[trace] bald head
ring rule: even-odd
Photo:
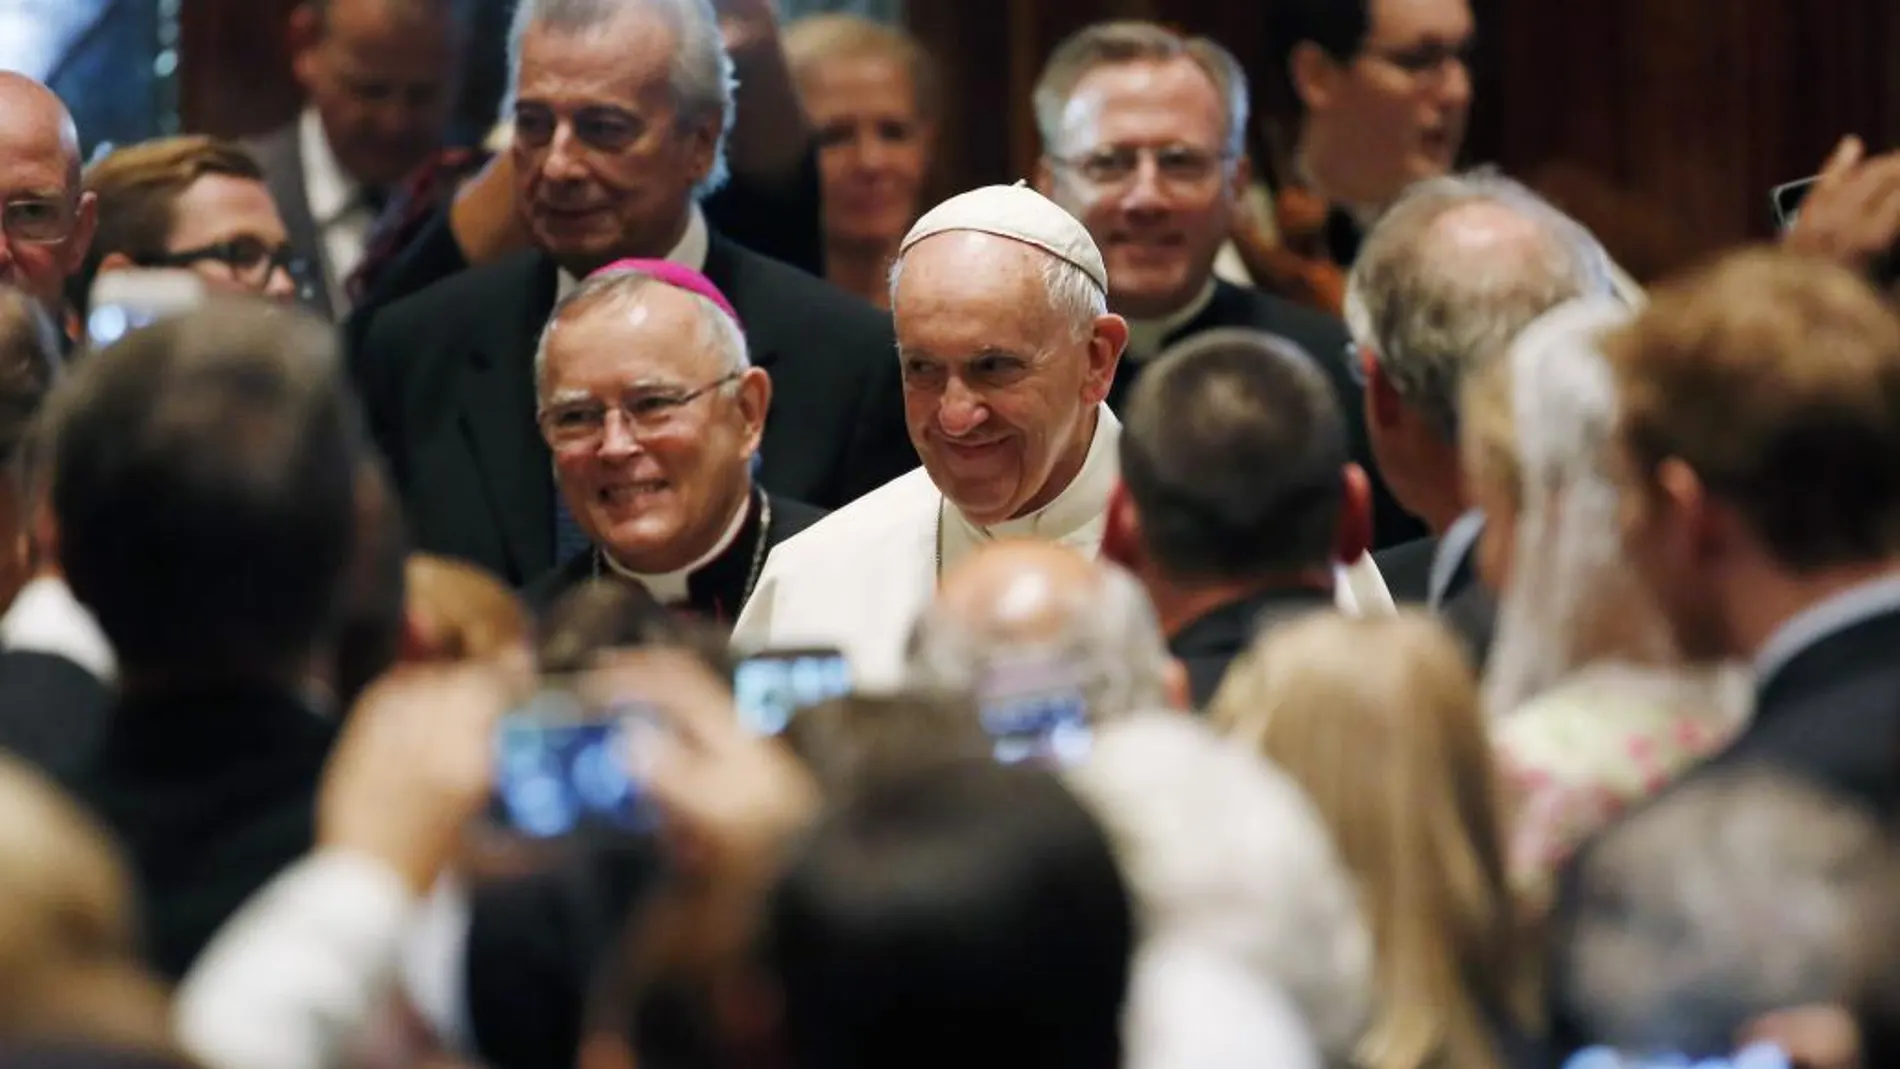
[[[13,72],[0,72],[0,203],[6,204],[8,221],[0,248],[0,280],[34,296],[48,311],[62,310],[67,279],[82,267],[95,225],[94,197],[81,191],[81,149],[72,116],[56,95],[35,80]]]
[[[949,571],[935,601],[918,622],[910,646],[909,683],[925,689],[982,694],[991,679],[1007,667],[1033,662],[1070,669],[1080,678],[1091,719],[1102,720],[1167,706],[1170,663],[1153,609],[1138,582],[1117,567],[1092,561],[1067,547],[1044,542],[1004,541],[987,545]]]

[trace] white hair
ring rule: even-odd
[[[1044,641],[1027,646],[998,612],[992,619],[972,620],[946,609],[939,601],[926,608],[914,627],[908,649],[907,684],[927,691],[981,693],[985,681],[997,667],[1026,658],[1076,667],[1089,721],[1104,722],[1166,705],[1170,659],[1152,603],[1142,586],[1122,568],[1101,561],[1098,581],[1088,595],[1063,603],[1061,627]]]
[[[1329,1060],[1349,1057],[1367,1022],[1372,999],[1372,942],[1351,881],[1318,814],[1299,787],[1258,753],[1182,713],[1148,713],[1099,728],[1088,761],[1067,773],[1071,786],[1107,830],[1136,900],[1144,942],[1181,940],[1224,955],[1291,999]]]
[[[1096,318],[1108,313],[1107,294],[1086,271],[1069,261],[1037,249],[1044,259],[1041,270],[1041,278],[1045,295],[1051,308],[1069,328],[1071,338],[1081,340],[1091,336]],[[894,260],[890,269],[888,291],[894,309],[906,258],[910,250],[906,249]]]
[[[1372,350],[1383,374],[1400,394],[1449,443],[1457,440],[1461,388],[1470,373],[1500,354],[1518,332],[1549,309],[1572,299],[1615,296],[1615,282],[1608,255],[1586,229],[1519,183],[1487,171],[1429,179],[1415,184],[1383,215],[1368,236],[1349,274],[1343,312],[1352,340]],[[1534,224],[1536,238],[1509,251],[1476,258],[1446,237],[1439,222],[1453,211],[1475,205],[1493,205]]]
[[[627,308],[647,298],[657,288],[674,290],[690,299],[698,312],[702,328],[713,341],[721,356],[721,366],[728,373],[742,372],[751,366],[743,333],[738,325],[726,311],[701,294],[677,287],[640,271],[628,269],[601,273],[592,276],[556,304],[538,338],[533,360],[534,377],[538,399],[544,390],[548,347],[557,329],[575,317],[598,311]],[[724,387],[728,392],[736,388],[736,382]]]
[[[1746,1024],[1766,1012],[1854,1000],[1856,984],[1891,964],[1891,909],[1897,887],[1893,847],[1876,824],[1851,804],[1778,773],[1752,771],[1726,774],[1684,786],[1608,830],[1579,860],[1574,910],[1558,914],[1565,927],[1555,933],[1554,1001],[1583,1033],[1583,1039],[1634,1053],[1677,1052],[1691,1059],[1726,1055]]]
[[[1143,940],[1136,953],[1124,1019],[1124,1069],[1319,1069],[1323,1064],[1302,1014],[1278,988],[1220,951],[1182,940]]]
[[[727,140],[735,116],[734,95],[737,83],[732,60],[725,48],[716,13],[709,0],[519,0],[508,37],[509,83],[501,114],[504,119],[512,116],[521,70],[523,40],[531,26],[571,34],[598,30],[635,11],[648,11],[664,17],[679,38],[670,66],[669,79],[682,127],[715,118],[720,126],[712,167],[693,192],[702,198],[718,190],[728,179]]]

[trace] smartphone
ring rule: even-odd
[[[530,701],[501,717],[494,738],[495,776],[488,816],[494,825],[529,839],[548,839],[583,833],[643,834],[653,829],[658,815],[641,789],[639,771],[642,753],[650,752],[650,739],[660,724],[652,709],[634,702],[604,703],[584,696],[565,682],[546,683]]]
[[[1771,206],[1776,224],[1783,233],[1791,229],[1798,217],[1800,205],[1818,180],[1818,176],[1811,176],[1774,187],[1770,192]]]
[[[812,647],[765,651],[744,659],[736,666],[733,679],[735,703],[742,722],[749,730],[761,735],[780,735],[798,711],[850,693],[854,683],[845,653],[835,648]]]
[[[208,291],[201,277],[187,269],[129,269],[101,273],[94,282],[89,297],[86,334],[91,345],[96,348],[112,344],[131,331],[197,307],[205,301]]]
[[[981,723],[992,741],[994,759],[1003,764],[1031,763],[1056,768],[1071,766],[1087,759],[1093,739],[1086,699],[1078,670],[1061,660],[1029,658],[991,666],[977,693]]]

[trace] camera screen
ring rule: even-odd
[[[530,838],[550,838],[586,831],[644,832],[652,827],[655,816],[640,790],[633,766],[643,733],[655,730],[653,719],[637,706],[588,712],[570,695],[544,692],[526,707],[506,715],[498,725],[495,744],[496,776],[490,816],[500,825]]]
[[[853,683],[848,663],[842,652],[831,650],[762,653],[739,663],[734,676],[735,705],[746,728],[760,735],[778,735],[798,711],[851,693]]]
[[[1009,696],[994,696],[984,701],[981,710],[983,726],[993,741],[995,759],[1004,764],[1031,763],[1056,768],[1074,765],[1086,760],[1092,738],[1083,697],[1077,690],[1067,690]]]

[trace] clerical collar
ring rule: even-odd
[[[703,272],[708,254],[710,241],[709,228],[702,211],[697,204],[690,205],[686,228],[679,241],[663,258],[671,262]],[[557,302],[566,297],[579,286],[579,279],[563,268],[557,275]]]
[[[661,604],[673,604],[689,600],[689,580],[692,575],[704,568],[731,548],[741,532],[751,511],[753,493],[748,491],[724,532],[711,550],[682,569],[656,574],[642,573],[629,568],[619,562],[603,548],[598,556],[613,573],[640,584]]]
[[[941,521],[940,564],[947,569],[969,551],[986,542],[1008,538],[1026,538],[1064,543],[1094,556],[1099,549],[1108,501],[1119,477],[1118,444],[1121,425],[1105,404],[1096,406],[1096,428],[1082,467],[1066,488],[1044,507],[1024,516],[985,527],[973,523],[952,503],[946,502]]]
[[[1124,354],[1125,358],[1143,362],[1158,355],[1170,336],[1200,315],[1213,301],[1216,291],[1216,283],[1211,274],[1204,286],[1192,300],[1176,311],[1160,319],[1148,320],[1127,319],[1129,338]]]

